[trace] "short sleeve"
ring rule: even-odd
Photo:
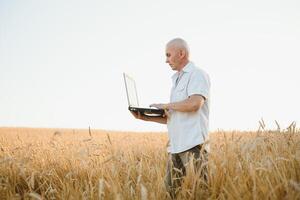
[[[192,72],[188,85],[187,90],[188,96],[195,95],[200,95],[207,99],[209,98],[210,82],[209,77],[204,71],[200,70],[196,70]]]

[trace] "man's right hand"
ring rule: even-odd
[[[143,115],[141,115],[141,113],[139,111],[135,112],[134,111],[130,111],[135,118],[138,119],[146,121],[146,119],[147,117]]]
[[[167,122],[167,116],[159,117],[150,117],[143,115],[139,112],[136,112],[130,111],[135,118],[138,119],[146,121],[157,122],[157,123],[166,124]]]

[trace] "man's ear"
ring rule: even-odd
[[[186,50],[185,52],[182,48],[180,51],[180,55],[179,53],[180,57],[180,58],[184,58],[186,55]]]

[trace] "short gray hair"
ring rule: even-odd
[[[167,46],[173,46],[179,49],[184,49],[186,52],[188,57],[189,55],[189,51],[190,53],[189,47],[186,41],[181,38],[175,38],[171,40],[167,43],[166,47]]]

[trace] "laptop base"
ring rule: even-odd
[[[133,107],[129,106],[128,109],[131,111],[136,112],[140,112],[141,114],[142,115],[150,117],[164,117],[165,112],[164,111],[163,109],[147,108]]]

